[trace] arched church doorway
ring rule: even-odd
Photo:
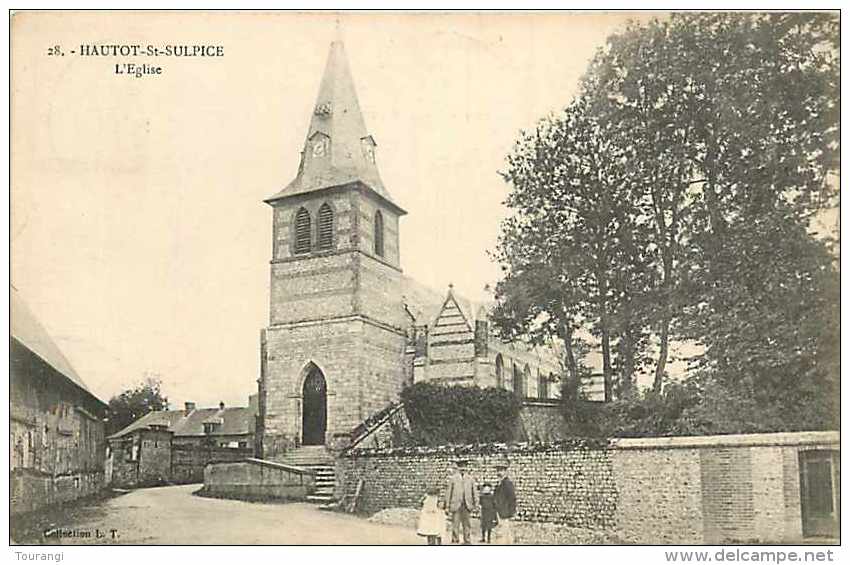
[[[302,445],[323,445],[325,441],[327,418],[327,388],[326,381],[322,372],[317,366],[312,365],[303,385],[302,396]]]

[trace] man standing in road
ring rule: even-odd
[[[494,500],[498,517],[498,524],[496,529],[497,537],[497,543],[509,545],[514,543],[513,526],[513,518],[516,512],[516,498],[515,489],[513,483],[509,477],[508,472],[509,464],[505,461],[497,464],[496,467],[501,478],[496,487],[494,493]]]
[[[459,543],[459,531],[462,525],[463,533],[463,544],[470,544],[470,513],[475,507],[477,499],[476,487],[473,480],[466,471],[467,462],[463,459],[456,462],[455,472],[448,480],[445,502],[447,508],[451,514],[452,526],[452,543]]]

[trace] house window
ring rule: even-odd
[[[311,236],[311,218],[309,212],[303,207],[298,210],[295,219],[295,240],[294,251],[296,254],[309,253],[312,245]]]
[[[381,211],[376,211],[374,218],[374,253],[380,257],[384,257],[384,220]]]
[[[503,364],[504,366],[502,355],[498,353],[495,360],[496,384],[497,388],[504,388]]]
[[[317,221],[318,225],[318,233],[317,244],[318,248],[322,250],[331,249],[333,245],[333,223],[334,219],[331,207],[326,202],[319,208]]]

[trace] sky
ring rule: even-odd
[[[499,270],[486,253],[495,246],[508,188],[497,173],[520,132],[568,104],[593,52],[630,17],[628,13],[465,14],[130,13],[17,13],[12,22],[12,161],[11,280],[94,394],[106,400],[149,375],[158,375],[173,407],[192,400],[201,405],[245,405],[258,377],[260,329],[268,324],[272,210],[262,202],[294,178],[331,40],[342,36],[367,126],[377,143],[378,164],[384,183],[397,203],[408,211],[400,226],[403,272],[442,292],[451,282],[457,291],[473,299],[484,299],[484,286],[498,281]],[[223,45],[223,58],[84,57],[70,53],[82,44]],[[115,74],[115,63],[153,64],[164,68],[161,75],[138,78]],[[52,45],[59,45],[65,56],[47,55]]]

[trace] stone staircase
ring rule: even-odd
[[[323,505],[334,503],[335,473],[333,455],[323,446],[304,446],[290,451],[281,459],[282,463],[304,468],[315,472],[315,482],[316,488],[315,492],[307,497],[307,501]]]

